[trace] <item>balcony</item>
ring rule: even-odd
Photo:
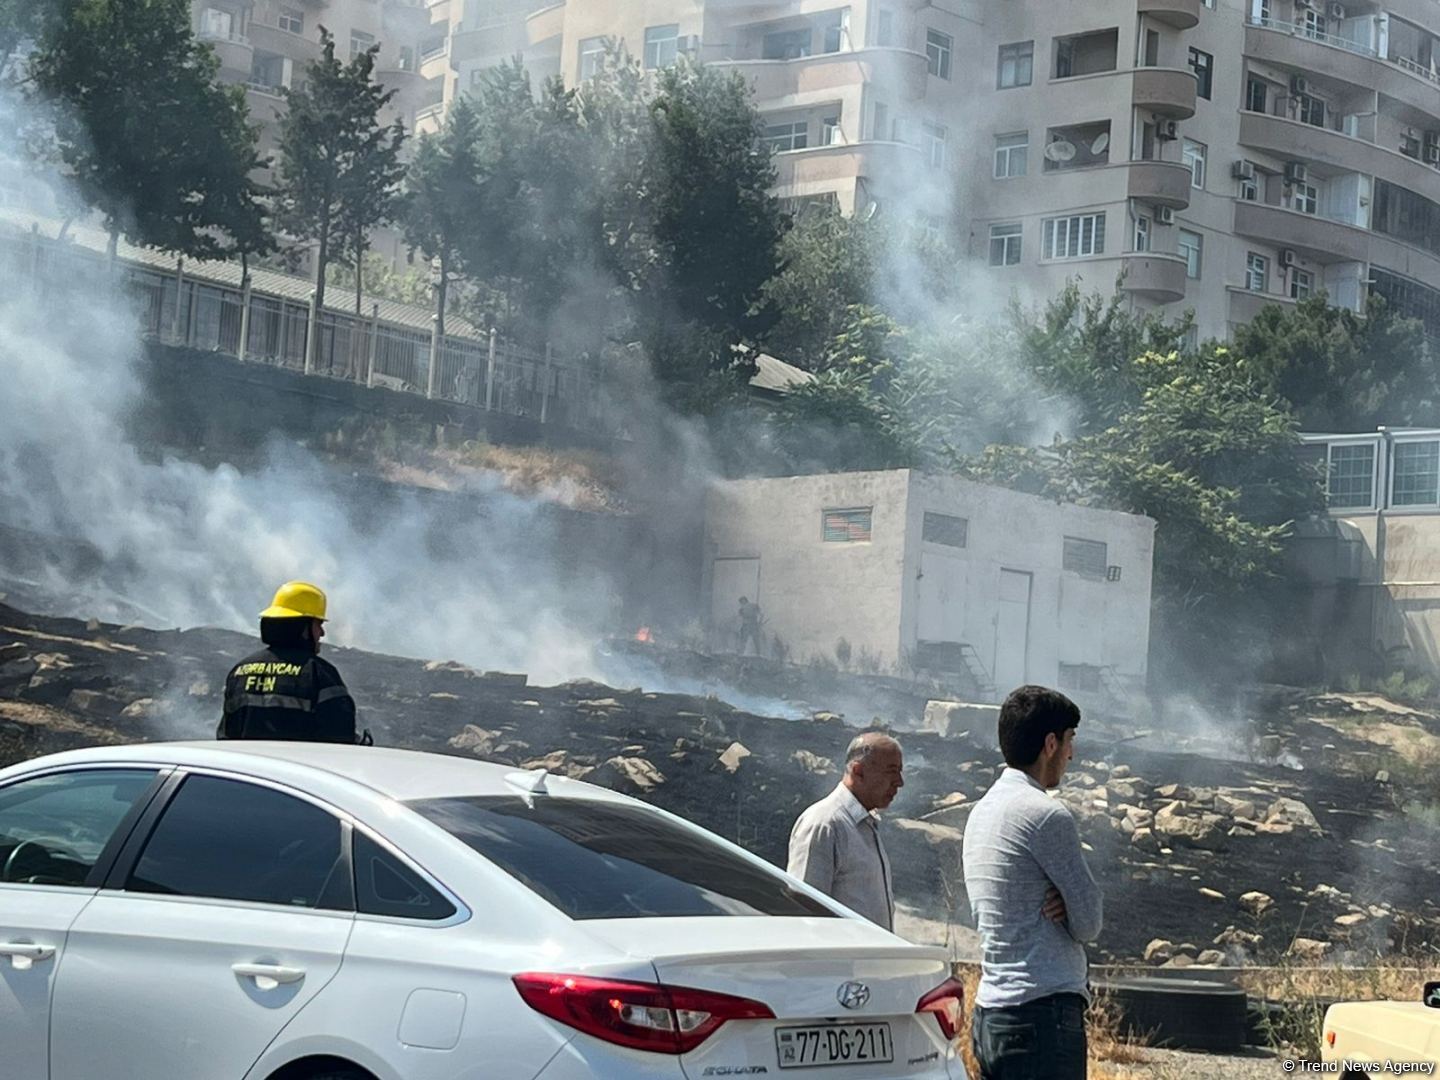
[[[1241,116],[1239,144],[1262,150],[1287,160],[1317,161],[1348,172],[1372,175],[1417,192],[1424,191],[1440,182],[1440,174],[1433,168],[1393,150],[1332,130],[1281,117],[1258,113],[1244,112]]]
[[[1181,300],[1186,296],[1187,261],[1179,255],[1151,252],[1132,252],[1120,256],[1124,275],[1120,288],[1126,292],[1157,303],[1168,303]]]
[[[1190,167],[1181,163],[1160,161],[1133,161],[1128,164],[1128,194],[1130,198],[1154,205],[1176,209],[1184,209],[1190,205],[1192,186],[1192,172]]]
[[[1258,19],[1251,17],[1245,29],[1245,55],[1295,71],[1341,82],[1358,89],[1374,91],[1436,117],[1440,117],[1440,82],[1426,69],[1402,59],[1393,60],[1381,58],[1371,46],[1332,35],[1309,33],[1301,26],[1275,19]]]
[[[1149,16],[1157,21],[1181,30],[1193,28],[1199,23],[1200,17],[1201,0],[1138,0],[1137,5],[1139,14]]]
[[[779,153],[773,158],[778,172],[777,187],[782,189],[804,187],[860,178],[869,179],[912,176],[923,166],[921,151],[916,147],[894,142],[861,142],[850,144],[823,146]]]
[[[1370,261],[1372,233],[1365,229],[1319,216],[1255,202],[1237,201],[1235,205],[1234,233],[1261,240],[1280,247],[1294,249],[1312,261],[1324,264],[1345,261]]]
[[[202,31],[197,37],[214,51],[220,62],[222,70],[233,72],[241,72],[247,75],[251,71],[254,47],[247,36],[236,33],[225,35]]]
[[[1276,293],[1254,291],[1234,286],[1226,286],[1229,300],[1229,322],[1240,324],[1249,323],[1265,308],[1276,305],[1292,309],[1296,302],[1288,297]]]
[[[526,19],[526,32],[528,45],[535,46],[554,41],[557,45],[564,31],[565,15],[565,2],[561,2],[535,12]]]
[[[452,67],[458,68],[459,64],[495,57],[506,57],[523,52],[529,43],[524,13],[514,13],[471,24],[464,24],[452,33],[450,55]]]
[[[838,91],[866,84],[883,83],[887,89],[893,88],[904,101],[922,100],[926,91],[928,66],[925,54],[903,49],[879,47],[814,55],[790,60],[736,60],[716,62],[709,66],[737,71],[752,85],[756,100],[771,108],[783,99],[796,98],[795,104],[803,104],[808,99],[833,99]]]
[[[252,21],[249,26],[249,36],[254,47],[270,53],[288,58],[298,64],[307,64],[320,59],[321,47],[319,42],[277,27]]]
[[[1193,72],[1187,69],[1147,67],[1135,69],[1130,73],[1133,78],[1132,100],[1135,105],[1149,110],[1158,116],[1180,120],[1192,117],[1196,112],[1197,83]]]

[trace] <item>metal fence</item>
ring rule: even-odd
[[[327,308],[319,313],[314,341],[310,342],[311,304],[263,287],[267,274],[248,289],[208,279],[178,261],[171,269],[121,257],[114,271],[119,287],[133,300],[141,334],[148,339],[281,367],[317,377],[341,379],[465,404],[480,409],[588,430],[612,431],[599,403],[603,398],[594,372],[577,362],[527,350],[497,336],[438,335],[401,322],[382,319],[376,304],[368,318]],[[106,255],[92,248],[31,233],[0,235],[0,273],[11,280],[32,280],[36,288],[103,289],[113,282]],[[431,355],[436,357],[436,378],[430,381]]]

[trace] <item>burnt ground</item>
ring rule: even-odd
[[[1268,961],[1287,953],[1362,960],[1395,950],[1414,955],[1440,949],[1440,907],[1436,906],[1440,827],[1430,739],[1440,746],[1440,724],[1429,714],[1353,696],[1314,697],[1271,687],[1246,717],[1201,732],[1184,724],[1136,738],[1138,723],[1087,717],[1061,795],[1074,810],[1107,899],[1107,924],[1096,959],[1138,960],[1154,938],[1171,943],[1155,956],[1232,963]],[[900,902],[942,925],[969,923],[959,863],[966,809],[985,792],[1000,762],[990,729],[941,735],[916,729],[932,687],[657,650],[649,659],[656,683],[736,689],[696,694],[659,693],[581,682],[534,688],[522,676],[480,673],[461,666],[326,648],[350,684],[376,742],[562,771],[624,791],[681,814],[783,865],[789,829],[799,811],[838,781],[834,765],[854,731],[819,698],[845,703],[858,724],[877,717],[903,732],[908,782],[885,819]],[[0,604],[0,766],[62,749],[96,744],[213,736],[227,666],[256,647],[252,637],[219,630],[162,631],[32,615]],[[752,704],[760,697],[779,702],[797,720],[758,715],[726,704],[725,695]],[[1388,744],[1378,745],[1368,732],[1382,721]]]

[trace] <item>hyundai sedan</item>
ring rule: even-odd
[[[238,742],[95,748],[33,760],[0,772],[0,1036],[6,1080],[634,1080],[776,1075],[846,1080],[965,1077],[954,1046],[962,1002],[943,950],[908,945],[749,853],[675,816],[598,787],[560,777],[451,757],[368,747]]]

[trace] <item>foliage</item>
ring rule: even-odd
[[[191,33],[189,4],[183,0],[68,0],[58,11],[31,63],[37,90],[58,103],[54,124],[60,156],[85,202],[103,214],[113,250],[122,233],[137,243],[196,256],[211,256],[231,251],[258,253],[269,247],[268,230],[250,174],[259,164],[256,130],[248,124],[243,89],[217,84],[218,59]]]
[[[363,286],[365,293],[377,298],[418,307],[430,307],[433,302],[433,290],[429,272],[422,266],[404,266],[397,269],[391,259],[372,251],[365,256],[363,268]],[[333,260],[327,267],[328,284],[352,291],[357,285],[354,267]]]
[[[1288,308],[1273,304],[1261,310],[1252,321],[1236,330],[1234,347],[1249,360],[1262,384],[1292,405],[1304,429],[1336,432],[1371,430],[1380,425],[1440,425],[1440,374],[1427,354],[1423,325],[1417,320],[1400,318],[1380,296],[1372,296],[1363,317],[1350,310],[1331,306],[1321,294]]]
[[[56,23],[55,16],[61,13],[61,5],[52,0],[0,0],[0,86],[23,80],[26,66],[21,62],[28,50],[42,44]]]
[[[280,125],[278,222],[291,235],[316,242],[316,306],[324,306],[328,264],[334,253],[349,250],[356,260],[363,258],[363,245],[353,239],[387,217],[401,173],[398,157],[405,136],[401,124],[381,125],[380,113],[394,95],[373,79],[378,46],[358,54],[346,64],[337,58],[333,35],[321,28],[322,56],[310,65],[306,82],[285,91],[286,109]]]

